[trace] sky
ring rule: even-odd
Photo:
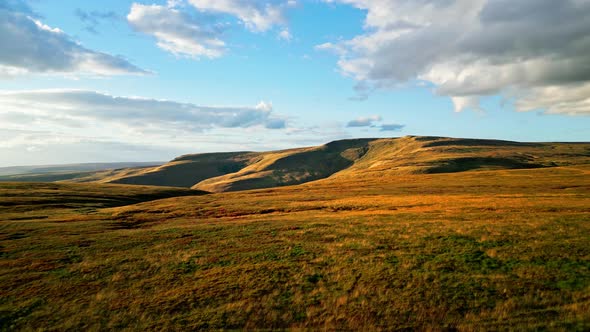
[[[0,0],[0,166],[57,164],[90,162],[165,161],[182,154],[222,151],[258,151],[316,145],[347,138],[418,135],[534,141],[590,141],[590,0],[167,0],[107,0],[97,1],[53,0]]]

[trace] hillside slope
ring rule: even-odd
[[[259,158],[259,154],[251,152],[232,152],[230,153],[214,153],[187,155],[179,157],[161,166],[143,169],[117,170],[113,172],[97,173],[83,178],[79,178],[74,181],[78,182],[92,182],[143,185],[167,186],[182,187],[189,188],[195,184],[205,179],[239,171],[241,169]]]
[[[266,188],[304,183],[330,177],[365,177],[377,172],[382,176],[396,176],[406,174],[437,173],[447,173],[480,170],[521,169],[590,164],[590,143],[526,143],[492,140],[405,136],[400,138],[340,140],[320,146],[268,152],[244,152],[199,154],[182,156],[162,166],[99,172],[72,180],[74,182],[93,182],[184,187],[214,192],[219,192]]]
[[[392,139],[379,139],[369,142],[367,153],[350,167],[334,176],[366,177],[376,172],[382,175],[391,175],[433,173],[447,173],[480,170],[522,169],[590,164],[590,143],[524,143],[508,141],[433,137],[425,137],[407,136],[402,138]]]
[[[234,173],[208,179],[196,184],[191,188],[214,192],[221,192],[265,188],[298,184],[328,177],[353,165],[355,161],[362,157],[367,150],[367,144],[372,140],[368,139],[357,139],[332,142],[322,146],[316,147],[265,153],[261,155],[261,159]]]

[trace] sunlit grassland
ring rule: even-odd
[[[38,204],[37,196],[52,197],[45,189],[0,185],[0,203],[19,199],[19,204],[0,206],[0,329],[176,329],[305,328],[335,330],[426,329],[456,328],[462,330],[535,329],[588,330],[590,326],[590,166],[543,169],[393,176],[386,173],[343,176],[292,187],[186,197],[177,197],[125,206],[121,204],[95,205],[101,195],[91,195],[89,200],[68,201],[67,195],[60,196],[61,206]],[[87,190],[112,192],[116,186],[86,185]],[[124,204],[125,190],[116,194]]]

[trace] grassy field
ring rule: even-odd
[[[238,329],[388,330],[413,329],[504,330],[590,330],[590,165],[523,170],[504,170],[440,174],[390,175],[383,173],[346,174],[298,186],[153,200],[163,193],[153,188],[66,184],[36,185],[0,184],[0,330],[93,330],[116,329],[149,330]],[[186,195],[190,192],[167,189],[165,195]],[[148,202],[127,205],[144,199]]]

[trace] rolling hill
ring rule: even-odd
[[[419,174],[511,169],[525,169],[590,164],[590,143],[526,143],[496,140],[470,139],[435,137],[405,136],[400,138],[339,140],[320,146],[265,152],[233,152],[184,155],[162,165],[150,167],[139,167],[112,169],[88,172],[71,172],[30,174],[0,178],[9,181],[40,181],[51,182],[58,181],[82,183],[107,183],[191,188],[211,192],[220,192],[267,188],[299,184],[331,177],[370,177],[373,173],[389,176],[398,176],[406,174]]]
[[[0,330],[286,330],[507,330],[590,330],[590,143],[533,143],[410,136],[393,139],[363,139],[336,141],[321,146],[269,152],[245,152],[184,155],[162,166],[97,171],[72,180],[88,183],[0,183]],[[139,185],[148,183],[175,187]]]
[[[183,187],[215,192],[246,190],[298,184],[330,177],[364,177],[376,172],[389,175],[432,173],[446,173],[481,170],[520,169],[590,164],[590,143],[527,143],[493,140],[406,136],[399,138],[375,139],[357,139],[336,141],[321,146],[266,152],[243,152],[198,154],[181,156],[161,166],[136,169],[125,169],[95,173],[69,180],[73,182],[93,182]]]

